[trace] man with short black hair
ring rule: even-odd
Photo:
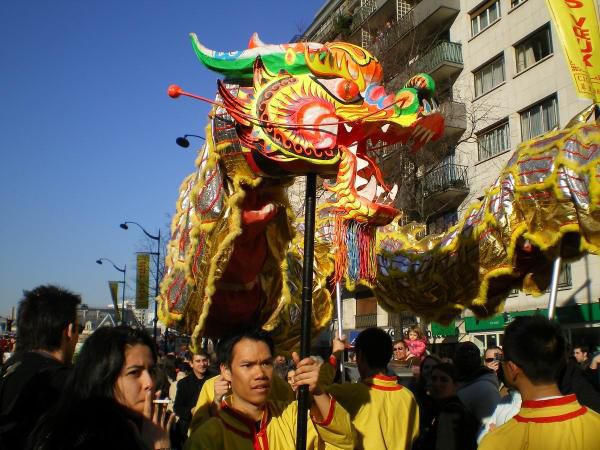
[[[269,334],[263,331],[246,331],[222,340],[219,344],[217,353],[223,380],[229,384],[232,394],[223,398],[218,414],[204,422],[190,437],[185,445],[186,450],[235,449],[240,450],[294,449],[296,441],[297,402],[269,400],[273,375],[273,342]],[[318,443],[329,444],[328,448],[353,449],[353,442],[349,414],[318,386],[319,367],[312,358],[300,359],[294,352],[292,356],[297,368],[294,380],[296,387],[305,385],[313,396],[310,411],[312,420],[308,420],[307,448],[315,448]]]
[[[396,377],[387,375],[386,368],[392,356],[392,342],[390,336],[380,328],[368,328],[360,333],[355,342],[356,360],[362,382],[354,384],[335,384],[326,389],[349,413],[357,433],[355,449],[376,449],[401,450],[410,449],[418,434],[419,426],[418,406],[412,393],[406,388],[399,384]],[[343,353],[344,343],[336,339],[334,343],[334,356],[338,357]]]
[[[562,396],[557,383],[560,373],[566,362],[566,348],[564,338],[558,325],[542,316],[517,317],[506,329],[504,337],[504,360],[502,364],[506,382],[518,389],[521,394],[523,402],[519,413],[505,424],[487,434],[481,442],[480,450],[515,448],[577,450],[598,449],[598,436],[597,431],[600,426],[600,415],[582,406],[574,394]]]
[[[589,347],[586,345],[578,345],[573,348],[573,355],[578,364],[580,365],[581,369],[585,371],[589,368],[591,361],[589,358]]]
[[[76,310],[81,301],[80,296],[54,285],[44,285],[24,293],[24,298],[19,302],[17,322],[17,340],[15,353],[2,367],[0,375],[0,448],[21,449],[40,416],[58,400],[63,389],[79,335]]]
[[[192,412],[196,405],[199,394],[205,381],[214,375],[208,371],[210,360],[207,353],[200,349],[192,354],[191,361],[192,372],[177,382],[176,392],[173,409],[178,418],[174,428],[175,440],[176,447],[179,442],[184,442],[187,436],[188,430],[192,417]]]

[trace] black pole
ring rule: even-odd
[[[121,323],[122,325],[126,325],[125,318],[125,298],[126,278],[126,265],[124,265],[124,270],[122,271],[123,275],[123,281],[122,302],[122,312]]]
[[[157,240],[158,246],[156,254],[157,258],[155,280],[155,289],[154,308],[153,331],[153,336],[155,344],[158,344],[157,339],[157,333],[158,311],[159,282],[160,280],[159,274],[160,270],[160,257],[161,243],[160,228],[159,228]]]
[[[315,217],[316,193],[316,174],[308,174],[306,177],[305,200],[304,254],[303,261],[303,277],[301,323],[300,359],[310,356],[312,309],[313,271],[314,249]],[[298,394],[298,406],[296,450],[306,450],[306,444],[307,426],[309,403],[309,395],[307,386],[300,386]]]

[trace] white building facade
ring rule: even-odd
[[[449,152],[438,164],[423,171],[422,183],[427,186],[428,178],[437,177],[436,192],[427,189],[428,201],[446,205],[430,217],[428,224],[430,232],[441,232],[453,224],[471,203],[482,197],[519,143],[566,124],[575,115],[590,104],[590,100],[577,97],[560,42],[544,0],[420,0],[412,1],[390,0],[327,1],[301,39],[320,42],[343,40],[366,47],[382,62],[389,90],[401,87],[411,74],[421,71],[428,72],[436,80],[442,111],[448,115],[446,136]],[[579,261],[564,266],[559,285],[557,316],[572,343],[600,344],[600,256],[587,256]],[[537,298],[516,291],[506,300],[505,313],[485,320],[478,320],[467,313],[449,326],[430,325],[430,338],[432,343],[453,343],[463,340],[472,340],[482,348],[502,343],[503,327],[514,315],[544,313],[548,300],[548,295]],[[349,297],[344,303],[344,328],[354,330],[375,325],[398,332],[415,321],[411,316],[387,315],[368,294]],[[439,185],[440,174],[445,182]]]

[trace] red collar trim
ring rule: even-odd
[[[333,419],[336,401],[333,397],[330,396],[330,401],[328,413],[326,418],[322,421],[321,422],[317,421],[313,418],[313,423],[326,427],[330,425]]]
[[[395,376],[390,376],[379,374],[377,374],[372,377],[372,378],[378,380],[386,381],[390,381],[397,382],[397,377]]]
[[[541,400],[531,400],[523,401],[522,408],[541,408],[555,406],[560,406],[569,404],[577,401],[575,394],[570,394],[565,396],[551,399]]]
[[[564,414],[560,415],[543,417],[524,417],[520,415],[513,416],[515,420],[522,423],[531,423],[529,422],[538,423],[546,423],[561,422],[569,420],[585,414],[587,411],[587,407],[581,407],[580,409]]]
[[[393,376],[389,376],[383,375],[378,374],[369,379],[363,381],[364,384],[369,387],[376,390],[387,391],[398,391],[403,389],[403,386],[398,383],[397,377]]]

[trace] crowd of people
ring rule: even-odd
[[[588,449],[599,448],[596,427],[600,426],[599,358],[585,346],[575,346],[569,359],[562,331],[556,323],[540,316],[518,317],[505,329],[503,347],[488,347],[483,354],[473,342],[459,343],[452,358],[441,358],[429,352],[420,328],[410,328],[406,339],[393,340],[379,328],[364,329],[354,341],[352,351],[359,382],[341,381],[339,363],[349,351],[345,340],[334,339],[329,359],[277,354],[270,334],[248,328],[219,340],[215,355],[203,351],[160,354],[147,332],[126,326],[99,328],[86,339],[73,364],[75,347],[80,337],[76,311],[80,297],[57,286],[40,286],[25,294],[18,307],[16,347],[0,370],[0,449],[62,450],[71,449],[121,449],[125,450],[296,449],[297,391],[302,385],[310,392],[306,448],[363,449]],[[407,380],[395,375],[398,367],[412,374]]]

